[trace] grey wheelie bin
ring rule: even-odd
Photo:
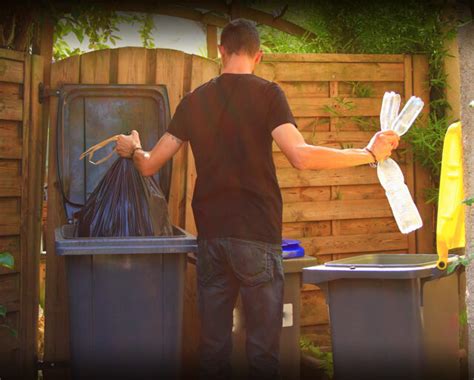
[[[436,268],[437,255],[427,254],[370,254],[335,261],[303,270],[303,282],[319,285],[325,293],[330,315],[335,380],[416,379],[459,379],[459,310],[458,299],[459,271],[449,274]]]
[[[114,160],[98,165],[78,160],[79,155],[88,147],[113,135],[135,129],[139,131],[144,148],[149,150],[165,131],[169,120],[169,109],[166,88],[161,86],[91,85],[66,85],[61,89],[58,114],[58,179],[63,194],[65,211],[69,223],[56,230],[56,253],[65,257],[66,263],[69,304],[72,375],[74,379],[167,379],[180,377],[183,297],[187,253],[197,251],[195,238],[175,226],[173,236],[86,238],[76,237],[73,215],[85,201]],[[168,163],[155,177],[168,197],[171,169]]]

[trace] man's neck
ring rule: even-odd
[[[240,58],[234,56],[234,57],[227,62],[225,64],[223,68],[222,69],[221,73],[238,74],[251,74],[253,73],[254,65],[246,59]]]

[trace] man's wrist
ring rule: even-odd
[[[133,159],[136,152],[137,151],[139,150],[143,150],[141,146],[139,145],[135,146],[132,150],[131,155],[130,153],[130,158]]]
[[[371,149],[365,146],[364,151],[367,152],[372,159],[373,161],[368,164],[372,167],[376,167],[378,163],[377,157]]]

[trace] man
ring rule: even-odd
[[[279,342],[282,323],[283,293],[284,280],[281,257],[282,217],[282,201],[272,158],[272,141],[276,142],[290,162],[297,170],[342,168],[368,164],[387,158],[398,145],[399,137],[393,132],[378,132],[364,149],[333,149],[306,144],[296,125],[284,94],[278,85],[251,74],[262,57],[257,29],[251,22],[239,19],[231,22],[223,29],[219,48],[223,65],[222,74],[203,85],[184,97],[179,105],[166,133],[150,152],[142,151],[137,131],[128,136],[121,135],[117,143],[117,152],[124,157],[131,157],[142,175],[149,176],[157,172],[180,148],[184,141],[190,141],[196,162],[197,180],[192,204],[198,231],[198,301],[202,326],[201,337],[201,373],[204,378],[228,378],[230,373],[231,338],[234,306],[239,292],[243,303],[247,333],[246,346],[251,378],[277,378],[279,373]]]

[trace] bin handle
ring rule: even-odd
[[[91,164],[96,165],[98,165],[106,161],[111,158],[114,153],[116,152],[116,148],[113,149],[111,153],[99,160],[94,162],[92,160],[94,156],[95,152],[96,152],[110,143],[118,140],[119,135],[116,135],[104,140],[93,146],[88,149],[80,155],[79,160],[81,160],[88,156],[88,160]]]

